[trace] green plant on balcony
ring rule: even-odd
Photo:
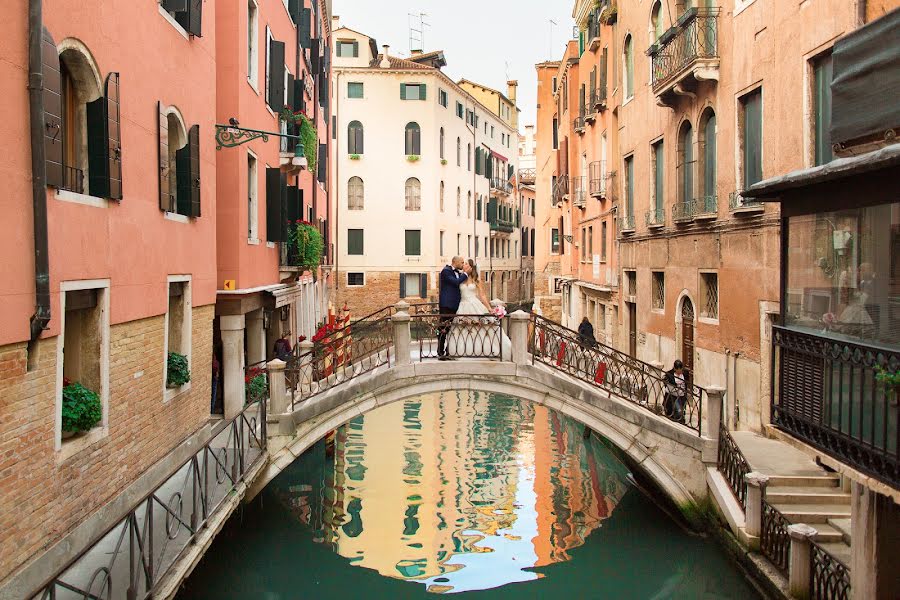
[[[300,267],[315,274],[317,268],[321,261],[323,250],[323,240],[321,234],[317,228],[307,221],[300,220],[289,224],[288,231],[288,246],[289,260],[291,265]]]
[[[896,370],[892,371],[880,365],[875,367],[875,377],[877,382],[881,385],[886,397],[894,404],[897,404],[900,393],[900,370]]]
[[[358,154],[350,154],[348,158],[350,159],[348,160],[360,160],[361,156]]]
[[[617,19],[617,6],[613,1],[603,13],[601,17],[601,22],[606,25],[611,25],[615,23]]]
[[[441,159],[440,162],[441,165],[446,165],[448,161],[445,159]]]
[[[167,356],[167,379],[166,383],[167,387],[174,388],[179,387],[189,382],[191,378],[188,360],[186,356],[176,352],[169,352]]]
[[[407,161],[413,163],[417,162],[421,159],[419,155],[412,154],[414,155],[407,155]]]
[[[97,393],[85,387],[80,382],[71,383],[64,379],[62,410],[62,431],[66,434],[74,434],[90,430],[102,420],[102,405]]]
[[[268,395],[268,379],[266,373],[256,366],[248,371],[245,377],[245,396],[247,404],[266,399]]]
[[[279,114],[279,119],[285,122],[293,124],[298,126],[300,142],[303,148],[304,155],[307,160],[308,169],[312,172],[316,170],[318,142],[318,134],[316,129],[306,115],[300,111],[294,112],[286,105]]]

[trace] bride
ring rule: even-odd
[[[470,268],[467,281],[460,286],[461,301],[449,333],[447,341],[448,352],[451,356],[472,357],[500,357],[502,349],[502,359],[510,360],[512,351],[511,341],[498,325],[499,319],[490,314],[490,303],[483,288],[475,262],[469,258],[468,263]]]

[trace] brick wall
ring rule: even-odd
[[[34,369],[26,373],[26,345],[22,343],[0,347],[0,522],[0,581],[65,535],[89,515],[110,500],[191,433],[203,425],[209,415],[213,305],[193,309],[191,388],[164,404],[163,399],[164,315],[112,326],[110,330],[110,362],[108,435],[63,462],[55,448],[57,337],[39,341]]]
[[[352,318],[357,318],[370,314],[387,306],[395,305],[400,299],[399,293],[400,289],[400,272],[366,272],[365,286],[355,287],[347,287],[346,282],[346,272],[339,272],[339,282],[335,307],[341,308],[346,302],[351,311]],[[419,297],[408,297],[403,300],[411,304],[437,300],[438,292],[436,288],[430,288],[425,299]],[[429,287],[434,284],[434,277],[429,275]]]

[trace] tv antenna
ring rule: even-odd
[[[553,19],[549,19],[550,29],[550,37],[549,56],[548,60],[553,60],[553,35],[554,27],[559,24]]]
[[[410,54],[417,50],[424,52],[425,42],[425,28],[431,26],[424,20],[429,14],[422,12],[417,13],[408,13],[409,31],[409,48]]]

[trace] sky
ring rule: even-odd
[[[520,129],[535,122],[537,81],[534,65],[539,62],[560,58],[572,33],[572,0],[504,0],[487,2],[474,0],[390,0],[383,2],[368,0],[333,0],[333,15],[340,15],[340,24],[375,38],[380,46],[389,43],[391,55],[407,57],[410,49],[410,22],[418,23],[418,17],[408,16],[425,12],[424,51],[444,50],[447,64],[443,71],[454,80],[465,78],[506,93],[508,79],[519,80],[517,104],[521,110]],[[551,26],[551,18],[558,24]]]

